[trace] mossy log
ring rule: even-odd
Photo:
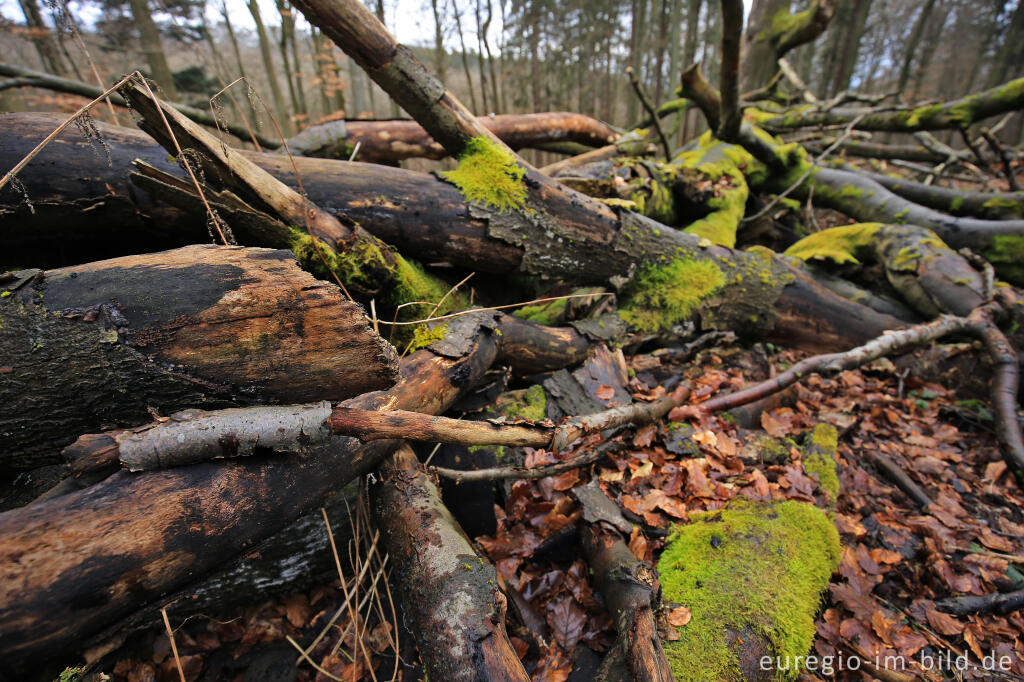
[[[4,675],[16,670],[35,669],[46,662],[61,663],[87,645],[116,632],[119,623],[205,575],[314,508],[355,477],[372,470],[398,443],[381,441],[364,445],[352,438],[333,438],[326,446],[304,456],[260,456],[202,464],[136,475],[121,471],[88,488],[0,514],[0,650]],[[352,408],[407,409],[436,414],[447,409],[461,392],[476,384],[493,361],[514,361],[519,345],[502,346],[506,335],[494,333],[495,321],[487,316],[465,319],[466,328],[446,346],[444,355],[422,349],[402,362],[402,380],[388,391],[369,393],[344,403]],[[548,371],[572,358],[559,334],[545,335],[544,329],[533,327],[540,346],[533,363],[549,358]]]
[[[658,563],[666,610],[685,606],[693,613],[690,621],[678,630],[679,640],[665,642],[665,650],[676,681],[682,682],[703,680],[738,681],[796,679],[800,660],[805,658],[815,638],[814,620],[821,597],[842,554],[838,533],[828,514],[809,503],[789,500],[763,503],[736,500],[723,510],[691,514],[691,524],[676,527]]]
[[[442,502],[439,490],[429,475],[421,469],[412,450],[404,445],[380,469],[382,480],[370,488],[375,524],[380,531],[383,546],[393,559],[403,601],[425,670],[431,679],[461,681],[505,680],[526,682],[529,678],[511,644],[505,629],[506,600],[499,588],[494,566],[476,553],[471,542]]]
[[[915,203],[960,217],[974,217],[989,220],[1015,220],[1024,218],[1024,191],[1012,192],[983,192],[949,188],[932,185],[927,185],[902,178],[876,173],[866,173],[866,175],[894,193]]]
[[[914,132],[926,130],[965,129],[984,119],[1024,108],[1024,78],[1020,78],[994,88],[952,101],[900,109],[882,109],[874,110],[839,108],[821,111],[814,105],[805,105],[779,115],[763,112],[750,112],[763,127],[772,131],[782,131],[805,127],[822,126],[845,126],[857,119],[856,129],[866,131],[891,132]]]
[[[803,260],[829,260],[835,263],[875,262],[881,264],[888,281],[917,312],[928,319],[945,312],[964,317],[985,302],[984,278],[964,257],[948,248],[933,232],[913,225],[885,225],[874,223],[864,223],[827,229],[804,238],[792,246],[785,253]]]
[[[411,158],[443,159],[449,155],[417,122],[407,119],[366,121],[358,120],[333,120],[311,126],[288,140],[287,147],[292,154],[315,157],[349,160],[358,145],[357,158],[361,161],[392,163]],[[477,117],[482,124],[512,149],[537,148],[556,143],[572,142],[590,147],[602,147],[615,141],[620,136],[603,123],[585,115],[568,112],[548,112],[544,113],[489,116]]]
[[[362,308],[344,299],[339,289],[300,270],[289,251],[207,245],[141,256],[133,256],[48,271],[24,271],[0,283],[0,364],[5,370],[0,399],[6,408],[0,418],[0,467],[24,469],[60,461],[59,450],[81,433],[117,426],[131,426],[151,420],[149,408],[165,414],[189,407],[221,407],[267,401],[296,402],[318,399],[338,400],[393,385],[397,378],[397,354],[372,330]]]
[[[431,175],[367,164],[296,158],[308,198],[320,207],[361,223],[367,230],[406,253],[428,260],[443,260],[478,271],[505,274],[516,272],[585,284],[605,284],[636,274],[627,294],[634,311],[672,309],[662,322],[650,317],[650,324],[670,325],[697,316],[706,328],[727,328],[810,349],[838,349],[855,345],[901,323],[896,319],[841,299],[768,253],[751,254],[718,247],[694,235],[682,233],[628,211],[616,211],[606,206],[592,212],[593,200],[550,183],[530,189],[532,212],[503,210],[468,202],[457,187]],[[87,141],[69,132],[57,138],[68,143],[49,147],[25,171],[22,179],[40,214],[51,205],[49,226],[58,221],[60,228],[86,205],[102,212],[113,205],[136,221],[156,204],[125,179],[133,156],[173,173],[165,154],[152,142],[132,131],[101,126],[114,162],[113,169],[94,157]],[[0,214],[0,230],[24,260],[46,253],[56,234],[26,229],[34,218],[25,207]],[[32,143],[22,134],[28,129],[49,131],[40,116],[10,115],[3,119],[20,125],[6,127],[0,158],[16,157]],[[647,295],[659,287],[657,273],[665,267],[687,270],[692,276],[662,293],[672,299],[667,306]],[[291,185],[295,180],[287,158],[249,153],[249,157]],[[52,165],[72,161],[72,165],[91,182],[53,186]],[[123,248],[90,221],[89,248]],[[177,223],[186,225],[182,238],[194,239],[196,222],[179,211]],[[158,229],[166,231],[175,219],[165,208]],[[522,182],[532,188],[529,172]]]

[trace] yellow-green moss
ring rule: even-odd
[[[821,488],[830,494],[833,501],[837,499],[840,485],[836,469],[836,455],[838,434],[834,426],[822,422],[809,434],[803,462],[804,469],[807,474],[816,477]]]
[[[708,131],[699,138],[695,148],[679,154],[670,165],[675,168],[685,167],[698,170],[711,180],[714,194],[705,204],[713,210],[710,214],[686,227],[684,231],[709,240],[713,243],[733,248],[736,240],[736,231],[743,216],[749,192],[748,179],[755,177],[760,182],[765,174],[764,166],[741,147],[717,141]]]
[[[1017,286],[1024,286],[1024,235],[996,235],[991,238],[990,245],[982,251],[982,255],[990,262],[997,271],[1000,277]]]
[[[794,659],[807,653],[815,637],[814,618],[820,598],[841,555],[839,536],[832,522],[823,511],[805,502],[789,501],[766,504],[734,501],[728,509],[691,515],[692,524],[676,527],[658,564],[665,601],[690,607],[693,619],[679,630],[680,640],[664,644],[676,681],[742,680],[737,654],[727,646],[727,632],[741,633],[747,628],[767,639],[773,650],[772,655]],[[795,670],[776,674],[779,679],[796,678]]]
[[[508,391],[497,398],[494,411],[510,419],[521,418],[536,421],[546,418],[546,409],[547,403],[545,391],[541,385],[535,384],[527,389]]]
[[[525,170],[516,160],[513,154],[503,147],[482,135],[471,139],[464,152],[458,159],[458,167],[441,175],[458,187],[467,200],[503,211],[523,208],[528,193],[524,182]]]
[[[726,283],[726,278],[720,267],[709,260],[694,260],[677,258],[664,265],[648,265],[641,267],[633,278],[623,289],[619,315],[638,330],[651,332],[671,329],[673,325],[688,319],[703,301]]]
[[[803,260],[819,259],[824,260],[832,260],[837,263],[858,263],[857,253],[870,245],[878,229],[882,227],[882,223],[861,223],[852,225],[831,228],[810,235],[793,244],[784,254]]]
[[[321,279],[332,280],[335,274],[348,289],[367,292],[380,292],[377,305],[393,309],[404,303],[419,301],[434,305],[450,291],[450,285],[425,271],[422,266],[395,253],[386,258],[380,247],[372,240],[356,241],[348,251],[339,253],[324,242],[297,229],[293,229],[290,246],[300,265],[305,269]],[[453,292],[435,314],[441,315],[466,307],[468,301],[460,292]],[[432,305],[403,307],[399,320],[420,319],[432,311]],[[393,340],[400,345],[414,338],[420,328],[397,327]]]
[[[512,315],[541,325],[550,326],[554,326],[564,321],[568,302],[568,299],[557,300],[535,305],[525,306],[516,310]]]
[[[447,334],[448,328],[447,324],[437,326],[432,328],[425,324],[419,325],[414,329],[413,336],[409,350],[414,351],[428,346],[434,342],[443,339]]]

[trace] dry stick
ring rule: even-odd
[[[803,98],[810,103],[818,103],[819,99],[811,92],[809,88],[800,77],[790,63],[783,57],[776,60],[779,66],[781,71],[790,82],[801,91]],[[831,100],[826,105],[831,104]]]
[[[185,676],[177,648],[172,628],[171,627],[167,613],[166,608],[161,608],[161,613],[168,635],[172,651],[181,682],[186,682]]]
[[[743,0],[721,0],[722,23],[720,81],[720,121],[716,134],[719,139],[728,142],[735,142],[742,120],[742,112],[739,106],[739,82],[741,62],[740,55],[740,45],[743,28]]]
[[[588,465],[600,459],[607,453],[619,451],[627,446],[623,443],[613,439],[609,436],[607,440],[581,455],[550,465],[535,468],[513,467],[501,467],[471,470],[457,470],[438,467],[432,467],[432,471],[440,476],[461,482],[478,481],[511,480],[533,480],[552,476]]]
[[[1011,165],[1012,157],[1005,147],[988,128],[983,126],[980,130],[980,133],[996,155],[998,155],[1003,164],[1004,174],[1008,182],[1011,191],[1019,191],[1020,187],[1016,178],[1016,174]]]
[[[626,73],[634,90],[642,105],[650,117],[654,126],[665,154],[666,161],[670,161],[672,157],[671,148],[665,135],[659,118],[655,109],[647,96],[641,83],[631,67],[626,67]]]
[[[927,510],[932,505],[932,501],[922,489],[907,475],[905,471],[886,455],[878,451],[867,449],[863,453],[880,469],[916,504],[923,510]]]

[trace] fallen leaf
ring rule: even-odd
[[[682,627],[688,624],[692,618],[692,612],[690,608],[683,606],[679,606],[671,611],[668,617],[668,622],[675,627]]]
[[[933,609],[926,610],[926,618],[931,627],[940,633],[948,636],[961,634],[966,626],[950,615]]]
[[[602,384],[595,390],[594,394],[599,400],[608,401],[615,397],[615,391],[613,387]]]
[[[552,630],[552,634],[560,647],[567,651],[572,651],[582,636],[587,620],[587,614],[576,602],[574,598],[566,596],[549,605],[547,611],[547,621]]]
[[[760,421],[762,428],[771,436],[775,438],[782,438],[786,436],[787,432],[782,423],[768,412],[762,412]]]

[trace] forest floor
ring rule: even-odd
[[[798,439],[820,422],[832,423],[839,431],[839,493],[835,513],[845,552],[817,618],[817,671],[804,673],[803,679],[872,679],[865,671],[874,664],[906,676],[891,679],[1015,679],[1024,674],[1024,617],[1020,613],[953,616],[938,610],[934,601],[955,595],[1017,590],[1024,585],[1024,495],[1004,464],[983,402],[937,384],[923,383],[885,359],[829,379],[810,376],[791,395],[790,405],[761,413],[759,430],[746,430],[718,415],[687,423],[658,423],[623,432],[625,449],[610,453],[590,470],[573,470],[552,478],[511,483],[494,535],[474,538],[479,549],[494,562],[512,598],[508,626],[512,641],[535,680],[590,679],[583,673],[613,641],[612,622],[592,588],[587,564],[575,552],[572,528],[583,514],[569,491],[593,478],[636,526],[629,544],[636,557],[655,562],[671,527],[697,511],[718,509],[734,498],[821,500],[824,494],[798,463],[799,449],[768,455],[760,438]],[[307,645],[342,601],[337,582],[267,601],[253,594],[253,604],[229,620],[195,618],[177,628],[175,638],[187,680],[290,680],[297,653],[285,636]],[[749,350],[726,346],[708,349],[683,368],[664,361],[670,356],[659,352],[628,357],[633,398],[644,401],[672,389],[682,374],[692,382],[691,403],[759,381],[799,360],[803,355],[760,344]],[[358,619],[361,643],[349,631],[337,654],[329,653],[341,633],[336,629],[313,652],[311,657],[337,680],[391,680],[395,662],[390,643],[394,625],[386,597],[380,597],[375,615]],[[131,647],[109,672],[116,681],[179,680],[167,634],[155,630]],[[869,452],[885,454],[931,497],[934,503],[924,512],[873,466]],[[295,680],[332,679],[303,662]],[[419,667],[406,659],[399,667],[404,681],[423,677]],[[526,456],[529,465],[552,463],[555,455],[535,450]],[[603,385],[593,395],[611,406],[613,391]],[[342,630],[352,621],[347,613],[337,622]],[[371,672],[362,654],[360,648],[375,662]]]

